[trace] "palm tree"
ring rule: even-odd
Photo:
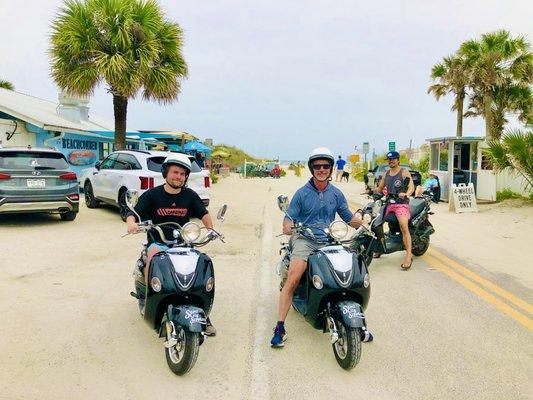
[[[460,56],[464,58],[469,69],[471,79],[470,84],[477,99],[483,103],[479,110],[485,118],[487,139],[497,138],[498,134],[495,130],[495,116],[493,110],[496,92],[510,82],[521,87],[528,87],[533,82],[533,57],[530,51],[529,43],[522,37],[512,38],[507,31],[502,30],[492,33],[483,34],[480,41],[470,40],[462,44],[458,52]]]
[[[495,89],[493,95],[493,102],[492,109],[494,137],[498,138],[502,135],[505,125],[508,121],[506,115],[510,113],[517,115],[519,121],[526,124],[531,120],[533,112],[533,96],[530,87],[521,86],[509,81],[508,83]],[[480,116],[484,116],[484,109],[483,98],[478,93],[474,93],[471,97],[468,110],[465,114],[465,117]]]
[[[67,0],[52,24],[51,47],[52,77],[61,89],[76,95],[90,95],[100,83],[104,81],[113,97],[115,124],[115,149],[125,149],[125,135],[128,98],[134,98],[141,89],[144,99],[167,103],[177,99],[180,88],[180,79],[187,77],[187,65],[182,55],[182,32],[178,24],[166,20],[156,1],[152,0]]]
[[[488,141],[489,147],[486,152],[490,155],[494,169],[498,171],[507,169],[512,173],[520,175],[526,180],[526,189],[533,189],[533,131],[510,130],[504,133],[501,140],[492,140]]]
[[[0,79],[0,88],[1,88],[5,89],[14,91],[14,87],[13,84],[8,81]]]
[[[469,81],[468,70],[463,59],[457,56],[444,57],[442,62],[433,66],[431,73],[431,78],[438,82],[428,87],[428,93],[433,93],[437,101],[443,96],[452,93],[456,96],[451,110],[457,113],[456,137],[462,137],[463,113],[463,108],[466,91]]]

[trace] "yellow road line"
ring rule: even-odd
[[[491,304],[499,310],[512,318],[530,330],[533,330],[533,320],[512,308],[508,305],[477,285],[473,282],[451,269],[442,262],[436,258],[427,254],[421,257],[431,265],[437,268],[454,280],[484,300]]]
[[[430,254],[446,264],[448,266],[454,269],[495,293],[496,294],[507,300],[528,313],[533,313],[533,306],[530,304],[486,279],[473,272],[467,268],[433,248],[429,249]]]

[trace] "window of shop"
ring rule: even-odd
[[[110,153],[114,151],[114,147],[113,143],[107,142],[100,142],[99,145],[99,159],[102,159],[108,156]]]
[[[439,144],[437,143],[433,143],[432,142],[430,152],[431,150],[431,164],[430,169],[433,170],[438,170],[439,160],[438,161],[439,153]]]
[[[448,150],[449,146],[447,142],[443,142],[441,143],[440,144],[440,150],[439,167],[439,171],[448,171]]]

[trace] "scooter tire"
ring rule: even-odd
[[[184,355],[177,360],[173,354],[176,350],[177,345],[171,348],[165,348],[165,353],[168,366],[173,373],[177,375],[183,375],[190,371],[195,364],[198,356],[200,341],[200,333],[196,332],[190,332],[184,331],[184,344],[185,348],[183,354]]]
[[[344,322],[335,320],[339,333],[339,339],[336,343],[332,344],[333,351],[337,362],[343,369],[350,370],[356,366],[360,360],[361,354],[361,330],[358,328],[351,328],[346,326]]]
[[[417,238],[414,242],[413,240],[412,253],[413,255],[418,257],[423,255],[424,254],[425,254],[429,247],[430,243],[430,238],[429,236],[421,238]]]

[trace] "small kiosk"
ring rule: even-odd
[[[487,188],[489,175],[493,171],[488,171],[483,168],[483,162],[482,149],[484,146],[485,137],[458,137],[452,136],[427,139],[430,145],[429,166],[429,172],[435,175],[439,178],[441,189],[441,200],[448,202],[450,198],[451,193],[450,189],[452,184],[473,184],[477,199],[484,200],[494,200],[495,194],[495,189]]]

